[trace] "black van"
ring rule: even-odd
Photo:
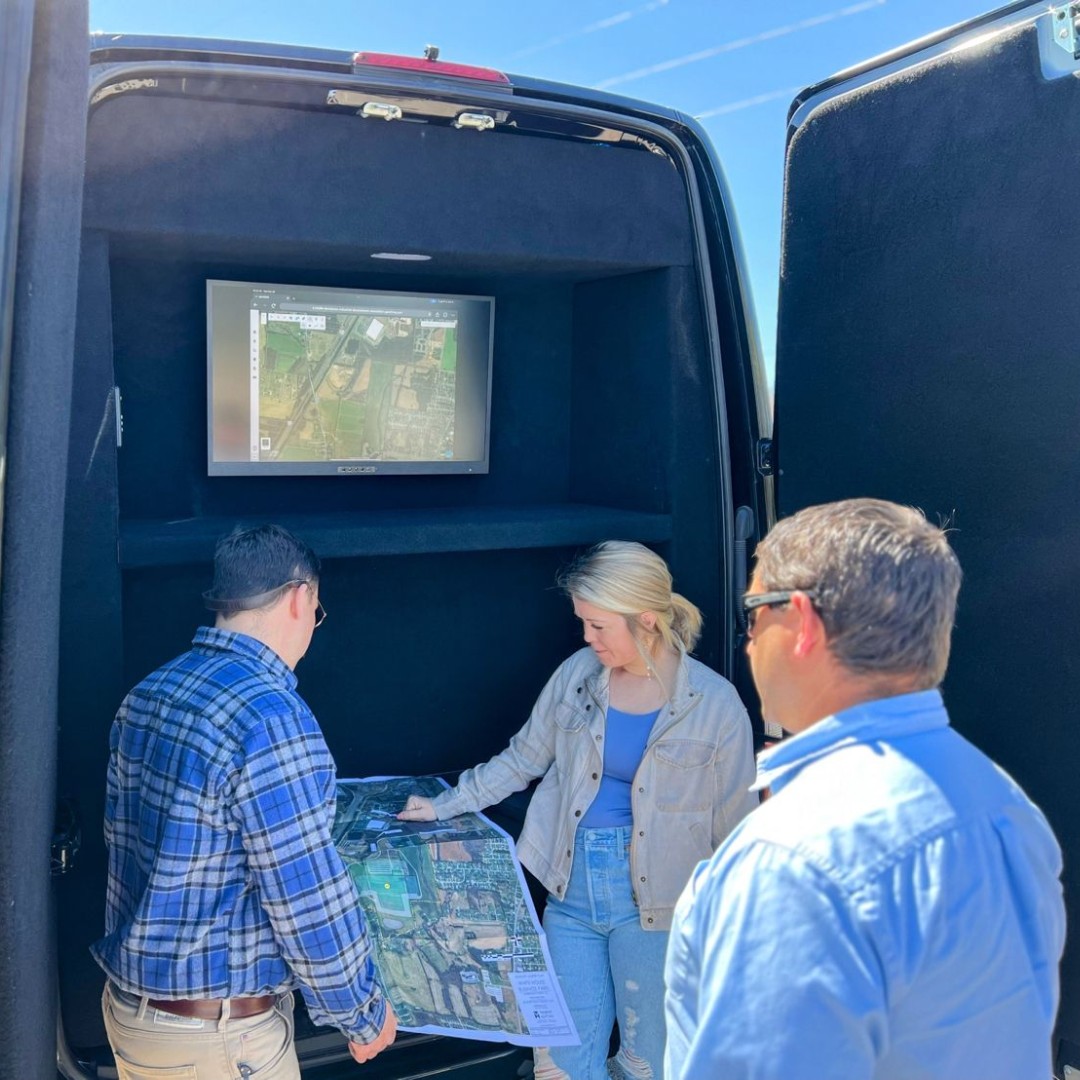
[[[1046,810],[1066,850],[1066,891],[1075,914],[1080,833],[1080,763],[1070,719],[1080,694],[1080,455],[1070,448],[1080,427],[1080,220],[1073,195],[1080,169],[1080,4],[1019,2],[804,91],[791,106],[774,438],[731,201],[713,148],[690,117],[642,102],[445,62],[238,43],[93,36],[87,51],[85,0],[7,0],[0,8],[0,405],[3,409],[0,688],[0,1077],[114,1077],[98,1006],[102,979],[86,948],[102,931],[105,864],[101,825],[108,726],[124,690],[191,640],[215,537],[239,521],[275,520],[300,533],[327,560],[322,593],[332,613],[299,674],[343,775],[451,773],[503,747],[553,666],[577,644],[575,627],[551,580],[570,553],[600,538],[634,538],[659,549],[707,618],[699,655],[753,698],[742,658],[738,605],[754,543],[774,516],[813,502],[860,494],[894,498],[951,519],[966,578],[946,694],[954,724],[1012,772]],[[261,468],[279,438],[239,424],[257,468],[238,467],[229,420],[214,412],[215,377],[246,356],[241,343],[215,347],[207,314],[207,281],[243,289],[250,304],[329,304],[328,295],[482,305],[490,337],[472,389],[472,457],[458,470],[432,442],[419,469],[350,469]],[[404,1035],[364,1075],[514,1077],[527,1055],[504,1046]],[[1059,1078],[1080,1073],[1080,947],[1069,941],[1056,1051]],[[307,1027],[297,1043],[308,1076],[355,1075],[339,1035]],[[436,400],[434,376],[413,394]]]

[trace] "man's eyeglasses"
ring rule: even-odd
[[[316,604],[314,629],[317,629],[326,619],[327,613],[321,601],[316,595]],[[305,585],[314,592],[311,581],[306,579],[297,579],[286,583],[280,588],[285,588],[291,586],[299,587]]]
[[[762,608],[788,605],[796,592],[801,592],[813,602],[817,599],[811,590],[780,590],[754,594],[744,595],[742,603],[745,623],[748,635],[752,635],[756,620],[757,614]]]

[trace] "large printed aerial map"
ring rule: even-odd
[[[394,1007],[401,1029],[509,1042],[525,1046],[574,1045],[578,1041],[509,837],[481,814],[467,814],[445,822],[401,822],[395,818],[409,794],[437,795],[447,785],[433,777],[340,781],[333,837],[356,886],[372,939],[383,988]]]
[[[303,315],[274,312],[261,328],[259,376],[259,442],[261,459],[290,461],[363,460],[432,460],[454,456],[455,388],[458,332],[452,327],[427,327],[414,317],[380,317],[362,314]]]

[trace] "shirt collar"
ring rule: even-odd
[[[800,733],[759,754],[757,777],[751,790],[771,789],[774,793],[813,761],[845,747],[914,734],[948,726],[948,716],[939,690],[933,689],[869,701],[826,717]]]
[[[275,676],[284,682],[289,690],[295,689],[297,682],[296,674],[275,651],[269,646],[251,636],[210,626],[202,626],[197,631],[193,640],[193,646],[205,652],[230,652],[259,661]]]

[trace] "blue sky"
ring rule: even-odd
[[[847,67],[995,7],[994,0],[769,0],[548,0],[534,4],[508,0],[322,0],[91,0],[91,28],[110,31],[223,37],[419,55],[427,42],[439,45],[442,58],[596,87],[673,106],[700,117],[721,155],[734,195],[770,375],[774,350],[785,122],[788,103],[799,89]]]

